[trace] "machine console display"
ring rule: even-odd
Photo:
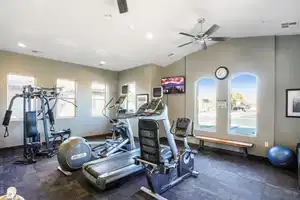
[[[123,85],[121,89],[122,94],[128,94],[128,85]]]
[[[163,94],[163,92],[162,87],[155,87],[157,88],[153,88],[153,97],[156,98],[162,98]]]

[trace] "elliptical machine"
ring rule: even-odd
[[[119,114],[121,109],[121,106],[127,97],[128,89],[128,85],[124,85],[122,88],[122,93],[112,106],[110,102],[113,102],[113,98],[107,103],[103,110],[103,114],[113,125],[113,138],[103,141],[99,141],[91,142],[81,137],[72,137],[66,140],[61,144],[57,155],[58,163],[59,163],[58,170],[64,174],[68,176],[72,174],[72,171],[75,171],[81,168],[83,164],[96,159],[105,158],[112,155],[119,153],[130,151],[136,148],[134,141],[132,130],[128,119],[126,116],[122,118]],[[112,110],[112,109],[116,111],[116,117],[113,119],[111,118],[105,113],[106,109]]]
[[[103,116],[107,118],[112,125],[112,129],[111,130],[112,134],[112,138],[107,140],[103,144],[97,145],[94,149],[102,148],[102,150],[98,153],[99,157],[106,157],[115,153],[119,151],[128,151],[132,149],[135,149],[135,145],[133,136],[132,131],[128,117],[129,115],[126,114],[127,110],[121,107],[125,100],[126,100],[128,92],[128,85],[123,85],[121,91],[122,89],[122,93],[112,106],[110,102],[113,102],[114,98],[111,98],[102,111]],[[115,117],[112,118],[104,112],[108,109],[109,111],[111,110],[115,111]]]
[[[139,138],[140,142],[141,156],[135,158],[135,163],[144,165],[146,169],[146,177],[150,189],[143,187],[131,198],[134,199],[145,199],[146,196],[156,199],[166,199],[160,195],[160,194],[187,178],[192,176],[197,178],[198,172],[194,170],[194,156],[197,152],[190,149],[187,139],[188,136],[194,136],[193,131],[193,122],[188,118],[178,118],[176,122],[174,133],[172,130],[174,126],[174,120],[171,128],[170,133],[175,136],[183,139],[184,145],[185,148],[180,151],[175,158],[171,152],[172,148],[162,148],[159,139],[159,125],[155,120],[143,119],[139,119]],[[175,143],[174,136],[172,142]]]

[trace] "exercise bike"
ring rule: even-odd
[[[168,146],[161,145],[159,139],[159,124],[154,120],[139,119],[139,133],[141,156],[135,158],[135,164],[142,164],[146,170],[146,176],[149,188],[143,187],[136,193],[132,197],[132,199],[167,199],[159,195],[185,179],[192,176],[197,178],[198,172],[194,170],[194,156],[197,152],[190,149],[187,139],[188,136],[193,136],[193,122],[188,118],[178,118],[175,126],[175,130],[173,133],[174,121],[173,123],[169,134],[183,139],[184,145],[184,149],[179,151],[176,157],[173,156],[172,148],[170,148],[171,144]],[[172,138],[171,143],[175,143],[174,137],[169,137]]]

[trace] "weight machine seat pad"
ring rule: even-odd
[[[37,127],[37,124],[36,111],[27,111],[25,117],[26,115],[26,123],[27,133],[26,137],[35,137],[39,135]]]
[[[71,133],[70,129],[66,129],[68,130],[63,130],[56,132],[52,132],[51,135],[54,136],[67,135],[71,134]]]
[[[167,160],[168,160],[169,162],[172,157],[173,156],[172,153],[170,146],[162,145],[161,143],[160,148],[160,162],[163,163]]]
[[[28,148],[37,148],[37,149],[41,148],[41,143],[39,142],[31,142],[33,143],[29,143],[27,144]]]

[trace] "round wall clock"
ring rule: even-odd
[[[222,66],[216,69],[215,74],[216,78],[220,80],[224,80],[229,75],[229,71],[226,67]]]

